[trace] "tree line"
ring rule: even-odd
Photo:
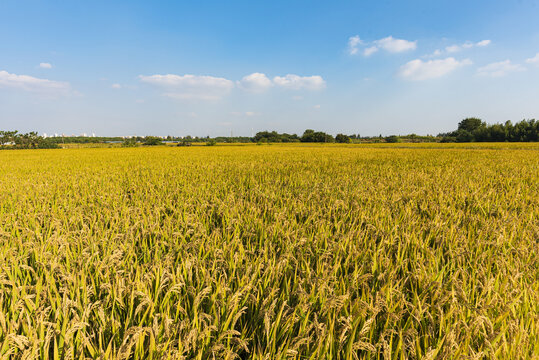
[[[421,136],[413,134],[402,136],[391,135],[384,137],[382,135],[369,137],[369,136],[362,137],[360,134],[351,134],[349,135],[340,133],[335,136],[321,131],[317,131],[310,129],[306,129],[301,137],[296,134],[288,134],[286,133],[280,134],[275,131],[270,132],[266,131],[259,132],[253,137],[253,141],[257,143],[289,143],[293,142],[314,143],[353,143],[366,142],[371,143],[390,142],[436,142],[437,138],[429,135],[425,136]]]
[[[327,133],[310,129],[305,130],[302,136],[284,133],[280,134],[274,131],[270,132],[266,131],[258,132],[253,139],[257,143],[297,142],[316,143],[384,142],[388,143],[407,142],[535,142],[539,141],[539,122],[534,119],[528,120],[523,120],[514,124],[510,121],[500,124],[488,124],[478,118],[466,118],[459,122],[456,130],[451,132],[438,134],[437,136],[428,135],[422,136],[414,134],[404,135],[392,135],[384,137],[380,136],[361,137],[359,134],[350,135],[338,134],[334,137]]]
[[[55,143],[38,135],[37,132],[21,133],[17,131],[0,131],[0,148],[21,149],[45,149],[58,148],[59,146]]]
[[[164,141],[175,142],[181,145],[201,142],[211,145],[218,143],[250,143],[254,142],[258,144],[269,143],[367,143],[427,142],[539,142],[539,122],[534,119],[521,121],[514,124],[510,121],[500,124],[488,124],[480,119],[471,117],[464,119],[458,123],[457,129],[451,132],[438,134],[437,136],[428,135],[424,136],[413,134],[406,135],[374,136],[363,137],[358,134],[347,135],[340,133],[335,136],[324,132],[311,129],[305,130],[302,135],[264,131],[258,132],[254,137],[193,137],[189,136],[183,137],[170,136],[163,138],[152,136],[126,138],[118,137],[58,137],[46,138],[39,136],[37,132],[21,133],[17,131],[0,131],[0,149],[30,149],[59,148],[60,143],[105,143],[116,142],[128,147],[142,145],[150,146],[155,145],[161,145]]]
[[[490,125],[478,118],[467,118],[458,123],[458,127],[455,131],[439,135],[441,142],[535,142],[539,141],[539,122],[533,119],[529,120],[523,120],[514,124],[510,121],[507,121],[503,124],[490,124]]]

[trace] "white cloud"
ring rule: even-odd
[[[483,47],[488,46],[491,42],[491,40],[483,40],[478,42],[474,45],[478,47]]]
[[[259,93],[263,92],[273,86],[272,82],[265,74],[256,72],[243,77],[241,80],[237,82],[239,87],[245,90],[250,92]]]
[[[155,75],[148,76],[140,75],[139,78],[142,82],[155,86],[163,91],[162,95],[171,98],[183,100],[217,100],[222,98],[228,94],[234,87],[235,83],[228,79],[209,76],[183,75],[183,76],[171,74],[163,75]],[[293,74],[288,74],[285,76],[277,76],[270,80],[264,73],[254,73],[244,77],[240,80],[236,81],[237,87],[251,92],[260,93],[273,86],[294,90],[320,90],[324,88],[326,84],[322,77],[317,75],[311,76],[300,76]]]
[[[223,78],[208,76],[200,76],[187,74],[183,76],[171,74],[163,75],[155,74],[157,75],[146,76],[140,75],[139,78],[142,82],[155,86],[164,90],[163,96],[183,100],[217,100],[227,95],[234,86],[233,81]]]
[[[367,57],[377,52],[381,49],[391,53],[398,53],[417,49],[417,41],[410,41],[402,39],[397,39],[390,36],[368,43],[366,43],[360,39],[360,37],[356,35],[349,38],[348,43],[348,53],[352,55],[359,53],[359,46],[362,45],[368,46],[362,50],[363,55]]]
[[[321,105],[319,104],[316,105],[315,104],[313,108],[316,109],[320,109],[321,107]]]
[[[53,66],[49,63],[43,63],[43,62],[39,64],[39,68],[46,69],[51,69],[52,67]]]
[[[446,52],[451,53],[453,53],[461,51],[461,47],[458,45],[452,45],[445,48]]]
[[[65,82],[52,81],[52,80],[36,78],[31,76],[11,74],[6,71],[0,71],[0,87],[13,88],[35,93],[54,95],[69,95],[71,92],[69,83]]]
[[[232,111],[234,112],[230,112],[230,115],[237,117],[252,117],[261,115],[260,113],[251,111],[242,112],[238,111]]]
[[[349,54],[353,55],[357,54],[359,50],[358,47],[359,45],[363,43],[359,36],[357,35],[349,38],[348,43],[348,50]]]
[[[324,88],[326,84],[322,77],[317,75],[313,76],[306,76],[304,77],[293,74],[288,74],[283,77],[277,76],[273,78],[274,83],[279,86],[290,89],[295,90],[299,90],[303,89],[310,90],[320,90]]]
[[[468,59],[460,61],[452,57],[444,59],[432,60],[425,61],[418,59],[413,60],[400,67],[398,75],[404,79],[418,81],[432,79],[441,77],[465,65],[473,63]]]
[[[530,64],[534,64],[539,66],[539,53],[538,53],[532,58],[526,59],[526,63]]]
[[[445,48],[445,52],[449,54],[459,52],[465,49],[470,49],[476,47],[484,47],[488,46],[491,42],[491,40],[483,40],[475,43],[468,41],[460,45],[456,44],[448,46]],[[434,53],[430,55],[430,57],[434,57],[442,55],[444,51],[440,50],[435,50],[435,52]]]
[[[375,53],[379,50],[378,47],[374,46],[373,46],[366,48],[363,53],[365,57],[366,56],[369,56]]]
[[[396,39],[391,36],[375,41],[375,44],[380,48],[392,53],[397,53],[411,50],[415,50],[417,47],[417,41],[410,41],[402,39]]]
[[[119,89],[123,87],[119,84],[117,83],[116,83],[115,83],[110,86],[114,89]]]
[[[496,77],[502,77],[510,73],[525,71],[525,68],[519,64],[514,64],[509,60],[504,60],[506,61],[497,62],[489,64],[485,66],[481,67],[477,70],[477,74],[481,76]]]

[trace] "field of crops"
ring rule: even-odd
[[[18,359],[432,359],[534,359],[539,355],[539,145],[527,144],[407,145],[388,146],[289,145],[36,150],[0,151],[0,357]]]

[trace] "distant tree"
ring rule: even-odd
[[[147,136],[144,138],[143,145],[151,146],[162,145],[163,143],[162,139],[158,137],[152,136]]]
[[[177,146],[190,146],[192,145],[191,142],[190,143],[187,139],[183,139],[183,140],[179,142]]]
[[[400,136],[392,135],[385,138],[385,139],[387,143],[396,143],[401,142]]]
[[[445,143],[452,143],[457,142],[457,141],[456,137],[448,135],[444,135],[441,139],[440,142]]]
[[[330,135],[323,132],[315,132],[315,131],[311,129],[307,129],[304,133],[301,138],[301,142],[312,143],[330,143],[335,141],[335,139]]]
[[[461,129],[460,129],[456,131],[456,138],[457,142],[471,142],[475,140],[473,133],[467,130]]]
[[[31,132],[23,134],[19,134],[18,131],[0,131],[0,147],[4,148],[5,145],[10,144],[10,149],[50,149],[59,147],[57,143],[51,139],[46,139],[38,135],[37,132]]]
[[[299,137],[295,134],[290,134],[284,133],[280,134],[275,131],[270,132],[266,131],[262,131],[257,133],[253,138],[253,142],[270,142],[274,143],[283,142],[299,142]]]
[[[208,139],[206,143],[206,146],[214,146],[218,143],[213,139]]]
[[[138,146],[136,139],[132,138],[125,138],[122,143],[122,147],[134,147]]]
[[[494,142],[522,142],[539,141],[539,122],[533,119],[529,120],[523,120],[514,124],[509,120],[502,124],[493,124],[489,125],[476,118],[468,118],[461,121],[458,125],[458,129],[453,132],[439,135],[443,141],[472,142],[472,141],[483,142],[491,141]]]
[[[28,132],[30,133],[21,134],[14,136],[13,141],[15,142],[15,146],[19,148],[26,149],[38,148],[39,142],[39,138],[40,138],[37,133],[38,132]]]
[[[351,140],[349,136],[342,134],[337,134],[335,138],[335,142],[340,143],[350,143]]]
[[[463,130],[471,133],[473,132],[482,126],[486,126],[486,125],[481,119],[471,117],[473,118],[467,118],[462,120],[458,125],[458,130]]]
[[[316,142],[314,134],[315,134],[315,131],[311,129],[306,129],[308,130],[305,130],[301,138],[301,142]]]
[[[9,143],[14,142],[14,140],[17,135],[18,131],[0,131],[0,146],[5,145]]]

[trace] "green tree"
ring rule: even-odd
[[[471,117],[473,118],[467,118],[462,120],[458,125],[458,130],[462,130],[467,131],[470,133],[474,132],[476,130],[481,127],[486,125],[481,119]]]
[[[138,146],[138,144],[135,138],[125,138],[122,143],[122,147],[134,147]]]
[[[0,146],[2,146],[12,142],[14,142],[14,140],[17,135],[18,131],[0,131]]]
[[[301,138],[301,142],[314,143],[328,143],[333,142],[336,140],[332,136],[323,132],[315,132],[315,131],[311,129],[307,129],[304,133]]]
[[[37,132],[28,132],[30,133],[21,134],[14,136],[13,141],[15,142],[15,146],[18,148],[27,149],[34,148],[38,148],[39,140],[42,137],[38,136]]]
[[[338,143],[350,143],[351,140],[349,136],[342,134],[340,134],[340,133],[336,135],[335,140]]]
[[[146,136],[144,139],[143,145],[153,146],[158,145],[162,145],[163,143],[161,138],[153,136]]]
[[[456,141],[459,142],[471,142],[475,140],[474,136],[470,131],[462,129],[458,129],[456,133]]]

